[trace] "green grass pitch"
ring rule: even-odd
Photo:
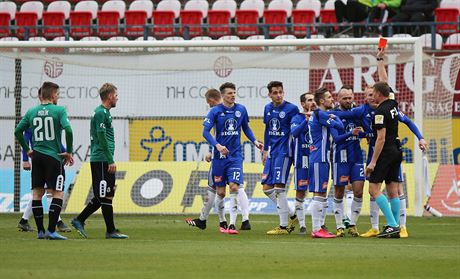
[[[0,214],[0,278],[98,278],[182,278],[357,278],[460,278],[460,218],[408,218],[409,239],[368,239],[347,237],[339,239],[315,239],[295,233],[284,236],[268,236],[264,233],[277,224],[278,216],[250,216],[253,230],[241,232],[237,235],[223,235],[218,232],[216,216],[212,216],[208,222],[208,228],[204,231],[188,226],[184,221],[185,216],[168,216],[116,215],[115,220],[117,227],[130,236],[129,240],[106,240],[103,220],[100,215],[92,216],[87,222],[88,239],[81,239],[75,231],[65,234],[69,241],[57,241],[37,240],[35,233],[18,232],[15,228],[20,216],[16,214]],[[369,216],[362,216],[359,224],[361,233],[369,228]],[[328,224],[333,224],[333,216],[328,216]],[[63,216],[67,224],[72,216]],[[307,228],[311,222],[307,215]]]

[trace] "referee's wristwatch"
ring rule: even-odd
[[[376,57],[376,60],[378,61],[382,61],[385,59],[382,57]]]

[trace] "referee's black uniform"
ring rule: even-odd
[[[387,183],[399,181],[399,172],[402,159],[402,154],[400,141],[398,135],[398,105],[395,100],[387,99],[379,105],[375,112],[373,127],[374,135],[377,135],[377,130],[386,128],[385,142],[381,153],[376,163],[374,170],[370,176],[369,182],[374,183],[381,183],[384,181]]]

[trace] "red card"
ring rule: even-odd
[[[378,44],[378,49],[384,49],[387,45],[387,39],[382,37],[381,37]]]

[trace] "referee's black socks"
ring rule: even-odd
[[[43,223],[43,210],[42,201],[40,200],[32,200],[32,210],[36,224],[38,233],[39,232],[45,232],[44,226]]]
[[[102,212],[105,221],[107,233],[111,233],[115,231],[115,227],[113,217],[113,213],[112,200],[110,199],[105,198],[101,198],[100,201]]]
[[[49,209],[49,222],[48,231],[52,233],[55,232],[56,225],[62,208],[63,202],[63,200],[58,198],[53,198]]]

